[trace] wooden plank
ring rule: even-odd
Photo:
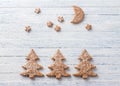
[[[77,48],[92,47],[100,47],[98,48],[103,47],[108,47],[112,48],[116,47],[120,47],[120,42],[119,38],[118,40],[113,39],[115,40],[103,39],[99,40],[101,39],[86,39],[88,40],[84,39],[78,39],[80,40],[69,39],[71,40],[67,39],[69,40],[63,39],[64,40],[60,39],[62,40],[57,39],[57,40],[48,39],[48,40],[45,39],[41,40],[43,39],[39,40],[25,40],[27,39],[23,40],[19,40],[19,39],[14,40],[10,39],[12,40],[7,39],[9,40],[0,40],[0,47],[9,48],[31,48],[29,47],[33,48],[37,47],[35,48],[69,48],[69,47],[73,48]]]
[[[39,14],[35,14],[34,12],[35,8],[0,8],[0,15],[5,14],[3,15],[8,15],[14,13],[13,15],[15,15],[13,16],[19,15],[23,13],[25,14],[23,15],[33,15],[37,16],[40,15],[38,16],[45,15],[73,15],[74,13],[74,11],[72,7],[64,8],[49,8],[51,7],[47,8],[42,8],[41,6],[40,10],[41,8],[41,13]],[[120,13],[120,8],[118,7],[108,7],[110,8],[106,7],[81,7],[83,10],[86,16],[87,15],[119,15]]]
[[[108,82],[116,82],[116,83],[120,81],[120,74],[99,74],[99,77],[97,77],[91,78],[91,77],[87,80],[83,80],[82,78],[78,77],[70,76],[72,77],[64,77],[60,80],[55,79],[57,78],[52,78],[45,76],[46,77],[36,78],[34,81],[28,78],[24,77],[20,75],[18,74],[20,73],[15,74],[11,73],[7,74],[0,74],[0,77],[3,77],[1,78],[0,79],[0,82],[6,83],[4,82],[8,83],[6,82],[10,83],[11,82],[16,83],[14,82],[19,83],[20,82],[21,83],[25,83],[23,82],[30,83],[28,82],[34,83],[38,83],[36,82],[43,83],[49,83],[47,84],[51,83],[52,84],[57,83],[55,84],[61,83],[65,84],[66,83],[67,84],[71,82],[72,83],[79,83],[79,85],[82,81],[83,82],[87,84],[91,82],[91,83],[94,82],[105,82],[103,83]],[[17,78],[17,82],[16,80]]]
[[[22,0],[17,1],[19,0],[1,0],[0,8],[1,7],[71,7],[72,5],[87,6],[97,6],[95,7],[100,6],[106,6],[104,7],[110,6],[114,6],[115,7],[120,6],[120,4],[119,0],[90,0],[92,1],[86,0],[65,0],[67,1],[61,0],[56,0],[58,1],[52,0],[36,0],[38,1],[30,0],[24,0],[26,1]]]
[[[116,57],[119,57],[120,55],[119,50],[120,52],[120,48],[116,47],[118,48],[114,48],[106,47],[107,48],[101,47],[89,47],[91,46],[87,47],[82,47],[82,46],[79,48],[60,48],[61,51],[65,57],[74,57],[78,58],[78,57],[81,53],[84,48],[86,48],[88,51],[93,57],[93,58],[96,57],[102,57],[100,58],[105,57],[114,57],[112,58]],[[20,57],[24,57],[28,55],[31,49],[30,47],[28,48],[0,48],[0,57],[18,57],[18,58]],[[50,57],[56,52],[57,48],[33,48],[39,57]]]
[[[49,81],[45,82],[37,81],[37,83],[34,79],[34,81],[30,81],[30,79],[28,83],[28,81],[22,82],[11,82],[7,81],[7,83],[5,82],[0,82],[1,85],[4,86],[28,86],[26,85],[33,86],[39,86],[37,85],[42,86],[54,86],[52,85],[57,86],[64,86],[62,85],[67,86],[71,86],[69,85],[76,86],[84,85],[87,86],[97,86],[95,85],[99,86],[103,86],[101,85],[108,86],[119,86],[120,82],[118,81],[84,81],[84,80],[76,82],[70,81],[72,83],[69,83],[69,81],[65,82],[65,80],[63,83],[61,79],[61,81],[57,81],[55,79],[56,82],[51,81],[53,82],[47,82]]]
[[[23,41],[26,40],[26,41],[29,40],[27,41],[34,40],[32,41],[36,40],[36,43],[39,39],[39,41],[44,40],[48,40],[50,39],[54,41],[55,39],[62,40],[86,40],[84,41],[88,40],[92,40],[90,39],[95,40],[97,40],[99,38],[101,40],[107,41],[108,40],[119,40],[120,34],[116,32],[101,32],[103,33],[99,32],[93,32],[95,31],[91,32],[87,32],[88,31],[84,32],[59,32],[61,33],[53,32],[39,32],[35,33],[37,32],[25,33],[27,32],[19,33],[4,32],[0,32],[0,38],[1,42],[3,40],[7,40],[9,42],[11,40],[17,40],[15,39],[19,40],[18,39]]]

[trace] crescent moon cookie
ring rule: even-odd
[[[73,6],[74,10],[75,13],[72,21],[71,22],[71,23],[76,24],[80,23],[80,21],[81,23],[84,18],[84,12],[81,8],[77,6]]]

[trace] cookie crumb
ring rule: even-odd
[[[53,27],[53,22],[49,21],[47,23],[48,28],[49,27]]]
[[[55,32],[59,32],[61,29],[61,27],[57,25],[56,25],[54,29],[57,31]]]
[[[36,8],[34,12],[37,14],[41,13],[40,12],[40,8]]]
[[[92,25],[88,24],[87,24],[85,28],[88,30],[91,30],[92,29]]]
[[[29,26],[25,26],[25,30],[26,32],[30,32],[31,31],[31,27]]]
[[[64,22],[64,20],[63,16],[59,16],[58,19],[59,22]]]

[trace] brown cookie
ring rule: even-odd
[[[25,30],[26,32],[30,32],[31,31],[31,27],[29,26],[25,26]]]
[[[61,27],[57,25],[56,25],[54,29],[55,29],[56,32],[60,32],[61,31]]]
[[[62,62],[62,60],[64,60],[65,59],[63,55],[62,54],[59,49],[58,49],[56,53],[52,58],[52,59],[54,62],[51,66],[47,67],[52,70],[51,72],[46,75],[49,77],[57,77],[55,78],[60,79],[62,76],[67,77],[71,75],[69,74],[65,71],[65,70],[69,68],[69,67]]]
[[[90,63],[90,60],[93,58],[88,54],[87,50],[83,50],[83,51],[79,59],[81,59],[81,63],[76,66],[75,68],[78,69],[78,73],[72,74],[75,76],[79,77],[80,75],[83,79],[87,79],[89,77],[87,76],[92,76],[93,77],[97,76],[97,74],[93,72],[93,68],[94,69],[97,67],[93,65]]]
[[[34,79],[35,76],[42,77],[40,76],[44,76],[40,71],[39,73],[39,69],[40,69],[44,68],[40,65],[36,63],[38,62],[35,62],[39,59],[34,50],[32,49],[29,55],[28,55],[26,59],[27,59],[27,63],[23,66],[22,67],[26,70],[20,74],[23,76],[27,76],[32,79]]]
[[[75,14],[74,13],[74,17],[72,21],[71,22],[71,23],[76,24],[80,23],[80,21],[81,23],[84,18],[84,12],[81,8],[77,6],[73,6]]]
[[[85,28],[88,30],[91,30],[92,29],[92,25],[88,24],[87,24]]]
[[[58,19],[59,22],[64,22],[64,20],[63,16],[59,16]]]
[[[47,23],[48,28],[49,27],[53,27],[53,22],[49,21]]]
[[[41,12],[40,9],[41,8],[36,8],[34,12],[37,14],[39,14]]]

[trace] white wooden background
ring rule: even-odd
[[[104,86],[120,86],[120,1],[118,0],[0,0],[0,86]],[[44,70],[40,70],[45,74],[51,71],[46,67],[52,63],[51,57],[59,47],[66,58],[65,64],[66,64],[71,68],[67,72],[72,74],[78,71],[73,67],[79,63],[78,57],[83,49],[86,48],[93,57],[92,63],[98,67],[95,71],[99,76],[94,78],[90,78],[87,80],[85,80],[71,76],[71,78],[62,78],[61,80],[57,80],[54,78],[45,77],[41,78],[37,78],[33,80],[21,76],[18,74],[24,70],[20,67],[26,63],[25,57],[30,51],[32,47],[36,52],[39,55],[40,59],[39,63],[44,66]],[[80,24],[76,25],[69,23],[73,17],[74,13],[72,5],[78,5],[83,9],[85,13],[85,17],[84,21]],[[51,29],[46,26],[46,22],[50,20],[54,22],[54,24],[58,24],[62,27],[62,31],[60,33],[56,33],[53,29]],[[83,27],[88,23],[93,25],[93,31],[88,31]],[[32,27],[32,31],[29,33],[24,32],[24,26],[29,25]],[[62,16],[65,18],[65,22],[61,24],[57,22],[57,17]],[[33,12],[36,7],[41,7],[41,14],[38,15]]]

